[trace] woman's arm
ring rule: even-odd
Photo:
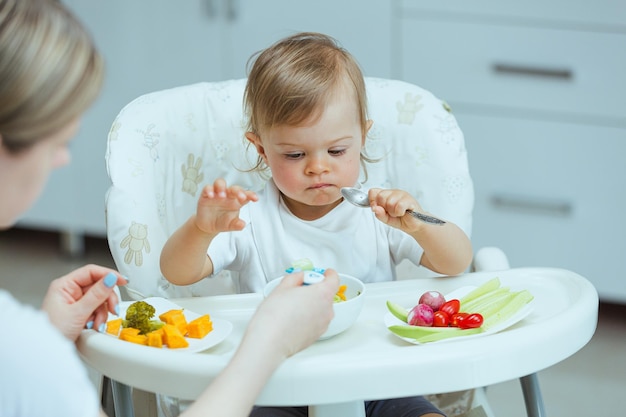
[[[333,300],[339,286],[338,276],[334,270],[326,270],[325,280],[318,284],[302,286],[303,273],[299,273],[287,276],[279,286],[261,304],[250,322],[237,351],[227,366],[195,402],[183,413],[181,417],[211,416],[230,417],[244,417],[248,416],[257,398],[267,381],[282,362],[289,357],[310,345],[326,330],[333,315]]]

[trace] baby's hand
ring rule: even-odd
[[[227,187],[226,181],[220,178],[215,181],[212,185],[205,186],[202,191],[197,205],[196,222],[197,227],[206,233],[216,233],[228,231],[237,231],[242,230],[245,226],[245,222],[239,218],[239,210],[246,204],[251,201],[258,202],[258,197],[256,193],[252,191],[246,190],[239,186],[233,186]]]
[[[369,197],[370,205],[377,218],[384,223],[409,233],[418,231],[424,224],[405,212],[408,210],[420,212],[423,211],[417,200],[406,191],[394,189],[387,189],[373,188],[369,190]]]

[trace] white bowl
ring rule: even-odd
[[[364,297],[365,287],[363,283],[358,279],[348,275],[339,273],[340,285],[346,285],[346,301],[338,302],[334,303],[334,316],[329,325],[328,329],[320,336],[319,340],[327,339],[343,332],[352,326],[358,317],[364,304]],[[281,281],[283,276],[270,281],[264,288],[264,296],[267,297],[271,292]]]

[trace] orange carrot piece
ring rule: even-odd
[[[119,339],[130,342],[142,345],[147,345],[147,335],[139,335],[139,329],[129,328],[125,328],[120,332]]]
[[[177,309],[173,310],[170,310],[160,315],[159,314],[159,319],[163,322],[176,326],[179,330],[182,335],[187,334],[187,330],[188,324],[182,309],[178,310]]]
[[[117,336],[119,334],[122,324],[122,318],[119,318],[108,321],[106,324],[106,332],[113,335]]]
[[[188,337],[200,339],[204,337],[213,330],[213,326],[209,315],[205,314],[189,322],[188,327],[188,331],[187,335]]]
[[[119,336],[120,336],[121,339],[121,336],[134,336],[139,335],[140,330],[135,328],[129,328],[122,328]]]
[[[344,301],[346,301],[347,298],[346,297],[345,292],[347,288],[347,285],[341,285],[338,290],[337,295],[338,296]]]
[[[161,348],[163,347],[163,337],[164,331],[161,329],[150,332],[146,335],[147,337],[147,345],[152,347]]]
[[[165,343],[169,348],[173,349],[180,348],[184,348],[189,346],[189,342],[185,339],[183,335],[180,331],[175,325],[170,324],[166,324],[162,327],[164,334],[164,339]]]

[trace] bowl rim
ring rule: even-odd
[[[341,304],[347,303],[360,297],[364,294],[366,288],[364,282],[353,276],[348,274],[342,273],[338,273],[340,280],[343,278],[347,278],[360,286],[360,292],[354,296],[348,299],[342,303],[336,303]],[[264,297],[268,297],[271,292],[281,282],[283,278],[290,274],[286,274],[279,277],[273,279],[267,282],[263,288],[262,293]],[[272,285],[271,290],[267,291],[271,284]]]

